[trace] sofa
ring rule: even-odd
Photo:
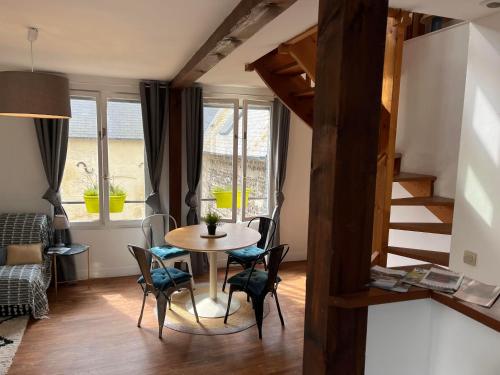
[[[51,221],[48,215],[31,213],[0,214],[0,249],[5,255],[7,246],[11,244],[23,244],[42,243],[43,255],[41,264],[31,264],[8,266],[0,258],[0,316],[10,316],[31,314],[34,318],[39,319],[47,315],[49,310],[48,301],[46,292],[51,280],[51,258],[45,253],[50,243],[52,236]]]

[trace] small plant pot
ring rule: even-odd
[[[84,201],[87,213],[99,213],[99,197],[96,195],[84,195]]]
[[[216,200],[216,204],[217,208],[232,208],[232,194],[233,194],[231,190],[226,190],[224,191],[221,190],[217,191],[213,191],[212,193]],[[237,208],[241,208],[242,193],[240,189],[237,193]],[[248,201],[251,190],[247,187],[245,198],[245,206],[248,207]]]
[[[213,224],[209,224],[211,225],[207,225],[207,230],[209,235],[215,235],[216,233],[216,231],[217,225]]]
[[[126,198],[126,194],[122,195],[115,195],[109,197],[109,209],[111,213],[118,213],[123,212]],[[84,195],[84,201],[87,213],[99,213],[99,197],[94,195]]]
[[[126,194],[122,194],[124,195],[118,195],[110,196],[109,199],[109,208],[111,213],[118,213],[123,212],[125,200],[126,200]]]

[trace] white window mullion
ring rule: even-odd
[[[248,110],[248,101],[245,99],[243,102],[242,133],[243,133],[242,150],[242,184],[241,201],[242,217],[242,221],[247,221],[246,212],[246,193],[247,161],[247,140]]]
[[[237,222],[237,201],[238,179],[238,154],[239,132],[239,104],[237,100],[234,102],[233,121],[233,168],[232,191],[232,222]]]
[[[101,220],[106,224],[110,224],[109,207],[109,188],[110,178],[109,174],[108,151],[107,110],[107,96],[104,92],[100,97],[99,103],[100,143],[100,157],[101,167],[100,182],[102,187],[100,190],[100,204]]]

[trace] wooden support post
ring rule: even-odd
[[[175,219],[180,227],[181,224],[182,190],[182,124],[181,101],[181,89],[171,89],[169,91],[169,174],[169,212]]]
[[[406,28],[410,20],[407,12],[393,10],[387,20],[386,43],[384,62],[382,96],[382,103],[380,121],[378,155],[375,208],[374,213],[373,240],[372,251],[379,254],[377,258],[377,265],[386,266],[387,262],[387,250],[389,235],[389,229],[394,168],[395,147],[401,70],[404,37]]]
[[[326,373],[355,375],[364,373],[367,320],[367,308],[341,309],[330,304],[331,297],[365,290],[369,277],[372,243],[373,215],[375,188],[385,35],[388,10],[387,0],[374,1],[368,0],[320,0],[316,74],[317,78],[314,112],[310,206],[303,373],[308,374],[322,374]]]

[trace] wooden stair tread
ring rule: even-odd
[[[290,63],[285,65],[281,67],[274,70],[273,73],[279,75],[299,75],[304,73],[304,71],[296,62],[292,62]]]
[[[423,232],[439,234],[446,234],[451,235],[452,231],[452,223],[416,223],[400,222],[396,223],[390,222],[389,227],[391,229],[402,230],[419,232]]]
[[[310,97],[314,96],[315,92],[314,88],[307,88],[302,90],[294,92],[293,95],[297,97]]]
[[[390,246],[387,248],[387,252],[393,254],[410,258],[430,263],[442,265],[447,267],[449,264],[449,259],[450,255],[448,252],[425,250]]]
[[[392,199],[391,201],[391,205],[398,206],[441,206],[454,207],[454,200],[450,198],[443,197],[437,196],[432,196],[430,197],[415,197]]]
[[[422,174],[403,172],[402,172],[397,175],[394,176],[393,180],[394,182],[415,181],[434,181],[436,180],[436,176]]]

